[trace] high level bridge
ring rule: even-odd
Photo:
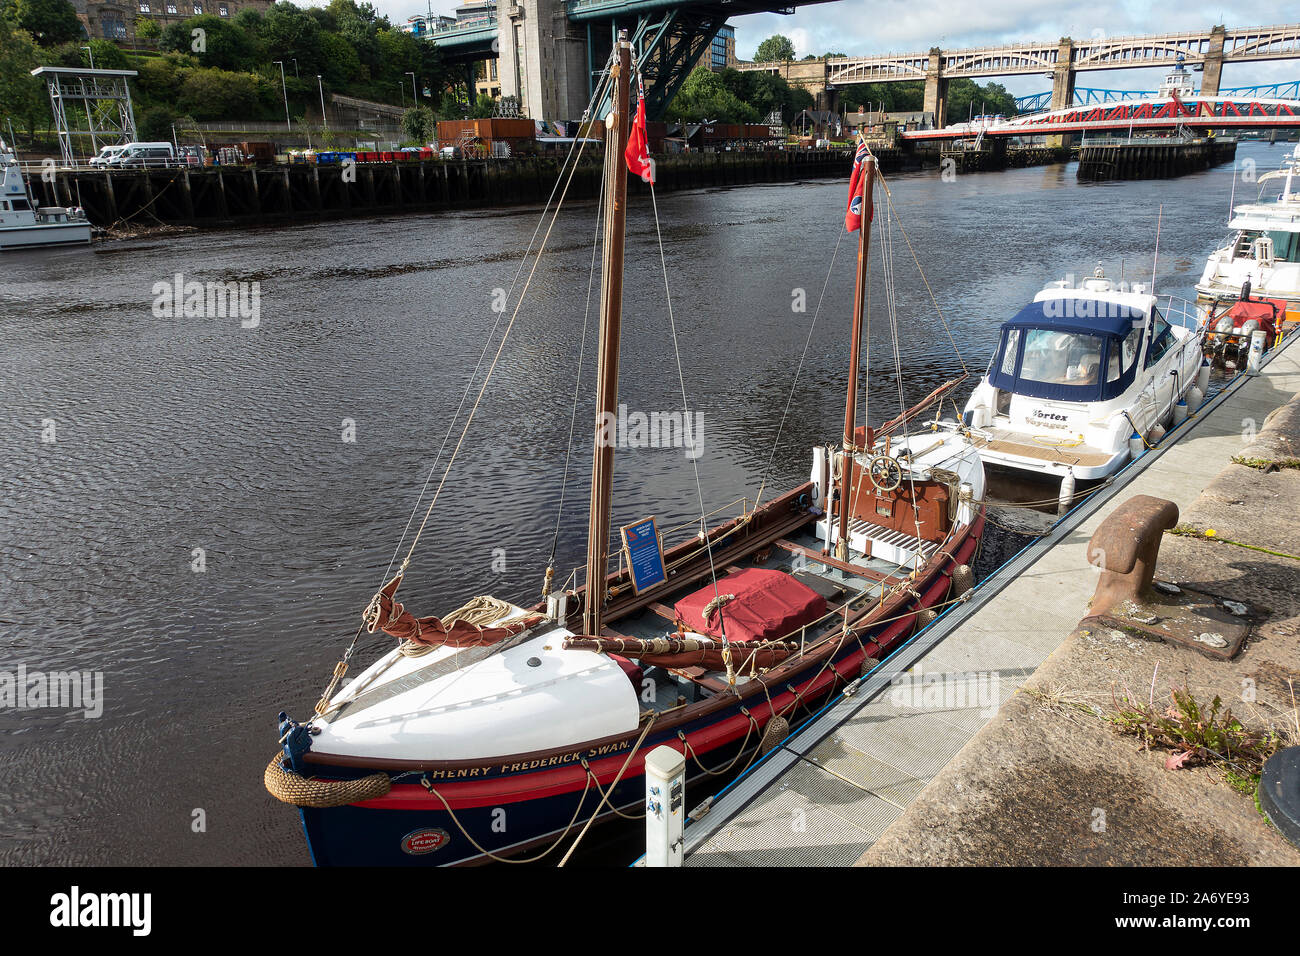
[[[467,19],[428,34],[450,59],[467,62],[498,57],[502,95],[519,97],[526,114],[538,119],[577,119],[591,96],[594,76],[603,68],[619,28],[627,28],[645,68],[650,114],[659,115],[729,18],[762,12],[795,13],[796,7],[825,0],[498,0],[497,12]],[[1182,61],[1201,73],[1202,95],[1218,95],[1224,63],[1300,59],[1300,23],[1260,27],[1225,28],[1151,35],[1019,43],[981,48],[794,61],[740,64],[738,69],[774,73],[816,95],[819,107],[836,110],[839,88],[858,83],[921,81],[925,84],[923,109],[942,119],[950,79],[1043,74],[1052,77],[1052,91],[1040,105],[1055,110],[1070,108],[1075,98],[1075,78],[1081,72],[1171,66]]]
[[[1052,78],[1052,89],[1037,106],[1057,110],[1073,105],[1076,77],[1079,72],[1173,66],[1182,61],[1202,73],[1201,92],[1208,97],[1219,94],[1224,63],[1300,59],[1300,24],[1228,29],[1220,25],[1208,30],[1137,36],[1108,37],[1077,41],[1067,37],[1048,42],[1026,42],[990,47],[945,51],[936,47],[924,53],[892,54],[772,63],[742,64],[738,69],[774,73],[817,95],[828,109],[835,109],[835,93],[843,86],[861,83],[924,81],[924,109],[942,120],[945,111],[948,81],[955,78],[981,79],[1001,76],[1046,74]]]

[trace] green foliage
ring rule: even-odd
[[[90,47],[90,55],[78,48],[78,54],[80,58],[80,65],[89,65],[92,57],[96,68],[101,69],[127,69],[131,67],[127,56],[120,46],[110,40],[99,38],[89,39],[85,45]]]
[[[158,39],[162,33],[162,28],[158,22],[146,16],[137,16],[135,22],[135,32],[137,37],[145,39]]]
[[[1245,728],[1216,695],[1207,709],[1197,701],[1187,688],[1172,690],[1170,703],[1162,708],[1150,703],[1125,697],[1116,702],[1116,713],[1108,719],[1122,733],[1137,736],[1147,746],[1172,751],[1165,768],[1170,770],[1199,765],[1211,765],[1220,771],[1236,789],[1252,793],[1258,783],[1263,764],[1281,745],[1280,735],[1274,731],[1261,731]]]
[[[141,111],[137,123],[137,133],[141,141],[170,141],[173,135],[172,127],[177,117],[168,106],[153,106]]]
[[[1011,116],[1017,112],[1014,97],[1000,84],[991,82],[982,86],[969,79],[958,78],[948,81],[946,108],[946,116],[941,120],[946,124],[965,122],[972,115],[984,113]],[[856,84],[842,89],[842,101],[849,110],[882,110],[889,112],[916,112],[922,110],[924,101],[924,81],[907,81],[895,83]]]
[[[946,124],[965,122],[973,115],[992,114],[1014,115],[1016,111],[1015,98],[1000,84],[991,82],[982,86],[969,79],[953,79],[948,82],[946,113]]]
[[[668,108],[668,115],[675,119],[688,122],[707,122],[754,123],[760,119],[758,110],[742,100],[730,89],[720,73],[715,73],[705,66],[699,66],[691,73]],[[742,76],[738,71],[730,70],[725,72]]]
[[[187,52],[193,54],[203,66],[232,71],[251,72],[267,61],[257,34],[250,34],[230,21],[211,14],[203,14],[181,22],[169,24],[161,33],[159,48],[165,51]]]
[[[73,4],[65,0],[12,0],[10,8],[12,18],[19,27],[28,33],[41,45],[50,46],[79,39],[82,35],[82,29]]]
[[[406,110],[402,117],[401,127],[408,140],[425,146],[436,138],[436,126],[437,120],[432,109],[426,106],[419,106]]]
[[[778,34],[765,39],[758,46],[754,58],[755,62],[774,62],[795,59],[795,51],[792,41],[783,35]]]
[[[691,122],[712,121],[756,123],[764,121],[774,111],[780,111],[783,122],[788,122],[803,109],[812,109],[815,100],[807,91],[792,87],[784,78],[766,73],[744,72],[729,68],[714,73],[700,66],[689,77],[667,111],[671,118]]]
[[[842,89],[841,100],[849,110],[882,110],[890,112],[903,112],[918,111],[922,109],[924,94],[924,81],[909,82],[857,84]]]
[[[231,118],[255,118],[268,119],[279,118],[278,102],[281,94],[278,82],[274,84],[266,77],[249,73],[238,73],[214,69],[198,68],[183,71],[175,107],[202,122]]]
[[[233,19],[204,14],[162,27],[144,16],[136,20],[139,37],[157,36],[160,55],[127,55],[116,45],[104,40],[91,40],[96,66],[137,69],[140,75],[133,85],[139,116],[149,115],[158,128],[168,116],[183,115],[198,121],[283,119],[284,104],[277,59],[285,64],[285,85],[292,115],[298,116],[319,104],[318,74],[326,93],[334,92],[395,105],[411,99],[412,72],[418,89],[433,90],[434,103],[441,100],[450,75],[436,47],[398,30],[369,3],[352,0],[330,0],[328,6],[307,8],[282,0],[265,12],[242,9]],[[46,48],[37,62],[79,67],[87,63],[74,13],[72,33],[47,27],[38,39]],[[0,0],[0,22],[41,19],[56,23],[50,12],[72,13],[68,0]],[[29,69],[7,71],[0,85],[14,103],[22,99],[20,88],[37,89],[41,95],[32,111],[48,113],[41,81],[30,82]],[[472,115],[492,115],[492,102],[474,103]],[[4,41],[15,50],[26,49],[7,28]],[[7,110],[17,120],[25,111],[10,105]],[[456,108],[455,117],[465,116],[464,108]]]
[[[30,75],[30,70],[40,65],[41,51],[30,34],[13,26],[7,19],[0,18],[0,116],[8,116],[33,138],[38,127],[47,128],[51,118],[43,81]]]

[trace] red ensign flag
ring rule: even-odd
[[[625,158],[630,172],[640,176],[644,182],[653,184],[655,180],[654,160],[649,155],[646,127],[645,100],[642,96],[638,102],[636,118],[630,133],[625,153]]]
[[[863,197],[861,193],[866,161],[871,154],[864,140],[860,142],[853,163],[850,185],[848,206],[845,217],[845,229],[850,232],[858,230],[862,225],[862,211]]]

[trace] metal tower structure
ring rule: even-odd
[[[74,138],[90,137],[90,155],[98,154],[102,145],[118,145],[136,141],[137,135],[128,79],[137,75],[137,71],[75,68],[43,66],[31,71],[32,75],[44,78],[49,92],[63,163],[70,166],[75,165],[78,151],[74,148]]]

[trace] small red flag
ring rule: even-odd
[[[851,176],[848,205],[845,217],[845,229],[850,232],[858,230],[862,224],[862,207],[864,198],[861,194],[862,188],[862,180],[865,174],[865,165],[871,154],[865,142],[861,141],[855,155]]]
[[[650,184],[655,183],[655,164],[648,151],[648,141],[646,128],[645,101],[643,95],[638,102],[637,112],[625,152],[625,158],[630,172],[640,176],[642,180]]]

